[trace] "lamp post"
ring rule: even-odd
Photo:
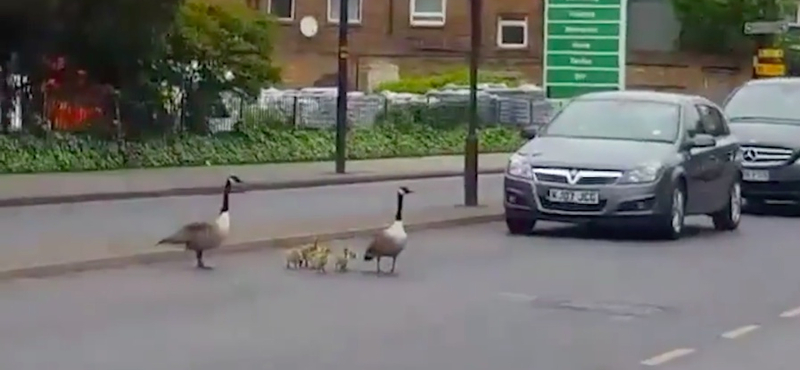
[[[338,49],[337,99],[336,134],[335,172],[339,174],[345,173],[346,153],[347,115],[348,68],[348,25],[349,27],[348,12],[349,4],[348,0],[340,0],[339,8]]]
[[[478,65],[480,56],[482,26],[481,25],[481,16],[482,0],[470,0],[471,32],[470,64],[469,71],[470,76],[469,125],[465,143],[464,174],[464,194],[465,206],[478,206],[478,147],[477,126],[478,126],[477,95]]]

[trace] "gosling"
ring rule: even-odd
[[[344,248],[342,254],[337,255],[335,261],[335,267],[336,271],[341,272],[346,272],[348,269],[348,263],[350,259],[356,259],[357,257],[356,253],[352,251],[348,248]]]
[[[320,273],[326,273],[326,265],[328,264],[329,256],[331,252],[330,248],[326,247],[321,247],[317,252],[313,254],[308,262],[310,268],[319,272]]]
[[[286,252],[286,269],[297,269],[301,267],[304,260],[302,253],[302,249],[296,248],[290,250]]]
[[[301,267],[306,266],[304,267],[309,267],[309,260],[319,249],[319,238],[316,238],[313,244],[300,248],[301,258],[302,260],[300,264]]]

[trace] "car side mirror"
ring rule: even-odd
[[[534,125],[530,125],[525,127],[521,129],[520,136],[526,140],[530,140],[536,137],[538,133],[538,126]]]
[[[714,137],[710,135],[704,134],[696,134],[695,136],[688,139],[685,143],[684,148],[688,150],[694,148],[704,148],[713,147],[716,145],[716,141]]]

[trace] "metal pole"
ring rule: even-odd
[[[337,102],[336,127],[336,145],[335,172],[339,174],[345,173],[346,153],[347,117],[348,68],[348,27],[349,29],[348,11],[349,5],[347,0],[340,0],[339,17],[338,51]]]
[[[468,131],[465,144],[464,173],[464,197],[466,206],[478,206],[478,147],[477,128],[478,124],[477,99],[477,91],[478,67],[480,55],[482,26],[481,25],[481,14],[482,0],[470,0],[471,4],[471,39],[470,62],[470,102],[469,111],[470,115]]]

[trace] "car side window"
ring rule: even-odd
[[[693,107],[685,110],[685,115],[686,131],[689,137],[692,137],[699,133],[704,133],[703,128],[701,122],[701,116],[698,107]]]
[[[719,110],[711,106],[700,104],[698,107],[701,117],[700,121],[703,128],[704,133],[717,137],[724,136],[729,134],[728,129],[725,123],[725,119]]]

